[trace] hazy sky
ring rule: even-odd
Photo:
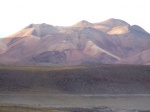
[[[69,26],[81,20],[86,20],[90,22],[98,22],[111,18],[115,18],[124,20],[130,24],[132,25],[135,24],[139,25],[149,32],[150,32],[150,0],[1,0],[0,3],[0,35],[6,36],[15,32],[19,30],[32,23],[47,23],[52,25]]]

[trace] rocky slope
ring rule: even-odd
[[[0,39],[0,63],[3,64],[29,65],[74,65],[91,64],[95,64],[99,63],[106,64],[118,63],[127,64],[150,64],[150,57],[149,53],[150,49],[150,34],[144,30],[144,29],[137,25],[131,25],[126,22],[122,20],[116,19],[109,19],[103,22],[95,23],[91,23],[87,21],[83,20],[71,26],[67,27],[62,27],[49,25],[44,23],[42,24],[32,24],[26,27],[20,31],[10,36]]]

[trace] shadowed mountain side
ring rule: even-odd
[[[146,50],[133,56],[126,59],[122,60],[122,64],[123,63],[133,64],[131,63],[139,64],[144,64],[148,65],[150,62],[150,58],[149,60],[150,56],[150,50]]]
[[[13,92],[22,93],[45,93],[50,94],[54,93],[75,94],[150,94],[150,66],[144,66],[124,65],[101,65],[97,66],[85,66],[63,67],[19,67],[15,67],[7,66],[9,67],[1,66],[0,69],[0,92],[3,93],[9,93]]]
[[[0,42],[0,54],[5,52],[6,51],[7,47],[3,42]]]

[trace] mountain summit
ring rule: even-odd
[[[93,24],[85,20],[83,20],[79,22],[72,26],[75,27],[89,27],[93,26]]]
[[[102,22],[95,23],[91,23],[87,21],[83,20],[69,27],[62,27],[50,25],[44,23],[40,24],[31,24],[16,33],[5,38],[0,38],[0,64],[9,65],[73,65],[96,64],[150,64],[150,34],[144,30],[144,29],[137,25],[131,25],[126,22],[122,20],[116,19],[109,19]]]
[[[12,35],[8,36],[9,37],[20,37],[34,35],[34,36],[43,37],[47,35],[50,35],[52,33],[57,33],[58,31],[58,29],[51,25],[50,25],[43,23],[41,24],[31,24],[18,32]]]
[[[95,24],[105,26],[111,28],[118,26],[123,26],[130,25],[128,23],[122,20],[111,18],[102,22],[97,23]]]

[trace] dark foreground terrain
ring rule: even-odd
[[[91,66],[66,66],[62,67],[26,66],[0,66],[0,112],[149,112],[150,108],[150,66],[146,65],[95,65]]]
[[[150,94],[150,66],[148,65],[96,65],[94,66],[88,66],[56,67],[42,67],[36,66],[38,67],[28,66],[0,66],[0,93],[25,93],[33,93],[60,94]]]
[[[16,106],[17,105],[0,105],[0,112],[150,112],[150,111],[146,110],[148,111],[137,110],[133,110],[119,109],[113,109],[106,107],[99,107],[87,108],[89,107],[81,108],[77,108],[79,107],[75,108],[61,108],[47,107],[48,108],[38,107],[24,106],[20,105]]]

